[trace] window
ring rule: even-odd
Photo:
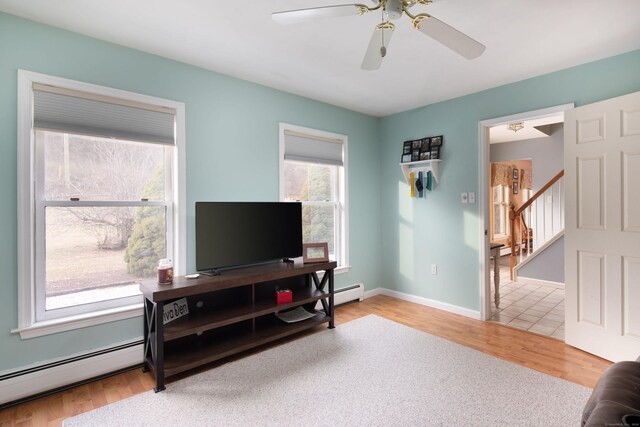
[[[493,239],[491,240],[503,239],[507,237],[510,229],[509,220],[509,198],[510,186],[497,185],[492,187],[493,195]]]
[[[19,331],[24,338],[140,315],[142,299],[139,290],[140,283],[156,280],[156,265],[161,258],[173,258],[177,272],[184,268],[183,182],[179,180],[179,167],[183,161],[183,104],[29,72],[19,71],[19,241]]]
[[[280,192],[282,201],[298,201],[302,203],[303,243],[328,243],[330,259],[338,261],[338,272],[348,269],[348,246],[346,193],[347,137],[292,125],[280,124],[280,162]]]

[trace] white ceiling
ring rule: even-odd
[[[379,22],[380,14],[335,18],[303,24],[283,26],[271,21],[270,12],[346,3],[350,0],[256,0],[250,1],[224,0],[0,0],[0,10],[12,14],[233,76],[375,116],[384,116],[622,53],[640,48],[640,0],[634,0],[472,0],[435,0],[431,6],[414,5],[412,13],[427,12],[487,46],[482,57],[468,61],[412,28],[410,20],[405,16],[398,21],[383,65],[379,71],[361,71],[360,65],[374,27]],[[372,0],[359,0],[372,5]]]

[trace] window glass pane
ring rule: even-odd
[[[335,217],[336,205],[324,206],[317,206],[303,205],[302,209],[303,243],[328,243],[329,254],[335,259]]]
[[[505,235],[505,223],[503,213],[504,215],[504,210],[501,204],[494,204],[494,235]]]
[[[158,260],[166,257],[166,215],[164,206],[148,207],[47,207],[45,212],[46,236],[46,306],[47,310],[139,294],[139,283],[155,281]]]
[[[46,200],[68,200],[73,197],[82,200],[115,200],[119,201],[147,199],[152,200],[164,200],[165,190],[165,145],[142,143],[48,131],[36,130],[36,144],[42,145],[44,152],[44,188]]]
[[[337,178],[338,166],[315,164],[300,162],[284,161],[284,189],[285,201],[337,201]]]
[[[503,187],[500,185],[493,187],[493,203],[496,204],[501,203],[503,200]]]

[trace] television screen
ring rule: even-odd
[[[302,210],[301,203],[268,202],[195,202],[196,270],[201,271],[257,263],[287,258],[294,258],[302,255]]]

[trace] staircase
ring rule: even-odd
[[[564,234],[564,192],[563,183],[564,169],[555,176],[518,209],[511,208],[509,215],[511,236],[510,276],[513,281],[516,267],[527,258],[533,258],[560,237]]]

